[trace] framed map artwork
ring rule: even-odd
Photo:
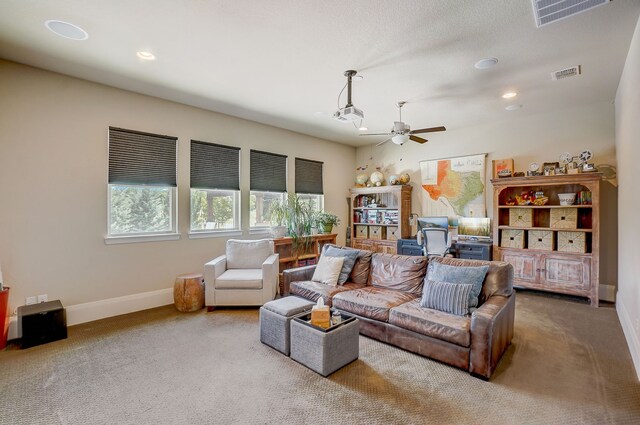
[[[467,156],[424,161],[420,161],[421,179],[421,185],[424,191],[422,198],[422,214],[426,216],[475,217],[486,217],[485,186],[485,166],[486,154],[480,154]]]

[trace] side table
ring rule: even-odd
[[[203,308],[205,300],[205,295],[203,278],[203,274],[189,273],[177,276],[174,286],[174,303],[177,310],[181,312],[193,312]]]

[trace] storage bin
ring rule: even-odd
[[[509,226],[516,227],[533,227],[533,209],[529,208],[509,208]]]
[[[550,212],[550,227],[554,229],[577,229],[577,208],[553,208]]]
[[[368,226],[360,225],[356,225],[355,228],[355,237],[358,238],[368,238]]]
[[[529,230],[528,233],[528,249],[545,250],[550,251],[554,250],[554,244],[553,231],[541,230]]]
[[[584,232],[558,231],[558,251],[561,252],[582,253],[586,253],[586,236]]]
[[[385,239],[386,234],[385,233],[386,228],[381,226],[369,226],[369,239],[380,240]]]
[[[506,229],[502,230],[501,243],[501,247],[514,248],[520,248],[520,249],[524,248],[524,230]]]
[[[394,226],[390,226],[388,227],[387,228],[387,235],[386,239],[388,240],[395,241],[399,239],[400,238],[399,229],[399,228]]]

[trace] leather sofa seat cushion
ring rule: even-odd
[[[292,295],[296,295],[315,302],[322,296],[325,305],[332,306],[332,298],[337,294],[346,291],[363,288],[365,284],[357,284],[348,282],[341,286],[331,286],[312,281],[295,281],[297,282],[292,282],[289,290]]]
[[[387,322],[389,318],[389,313],[390,309],[410,301],[416,299],[417,295],[399,291],[375,287],[367,287],[360,289],[338,293],[333,297],[333,306],[338,309],[371,319]]]
[[[229,239],[226,244],[227,269],[259,269],[267,258],[274,253],[274,242],[268,239],[254,240],[243,240]]]
[[[262,276],[263,278],[262,269],[229,269],[222,273],[219,278],[216,279],[214,287],[217,289],[261,289],[263,284]]]
[[[419,300],[414,300],[391,309],[389,316],[389,323],[402,328],[406,329],[431,337],[445,341],[464,347],[469,347],[471,342],[470,331],[471,320],[469,316],[460,316],[432,309],[422,308]]]
[[[419,296],[422,292],[423,281],[426,273],[427,265],[427,257],[396,255],[390,254],[374,253],[372,257],[369,285],[377,287],[410,293]]]

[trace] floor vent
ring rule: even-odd
[[[552,78],[554,81],[566,78],[577,76],[581,74],[581,66],[579,65],[557,71],[551,73]]]
[[[608,3],[612,0],[532,0],[537,28],[574,15],[604,4]]]

